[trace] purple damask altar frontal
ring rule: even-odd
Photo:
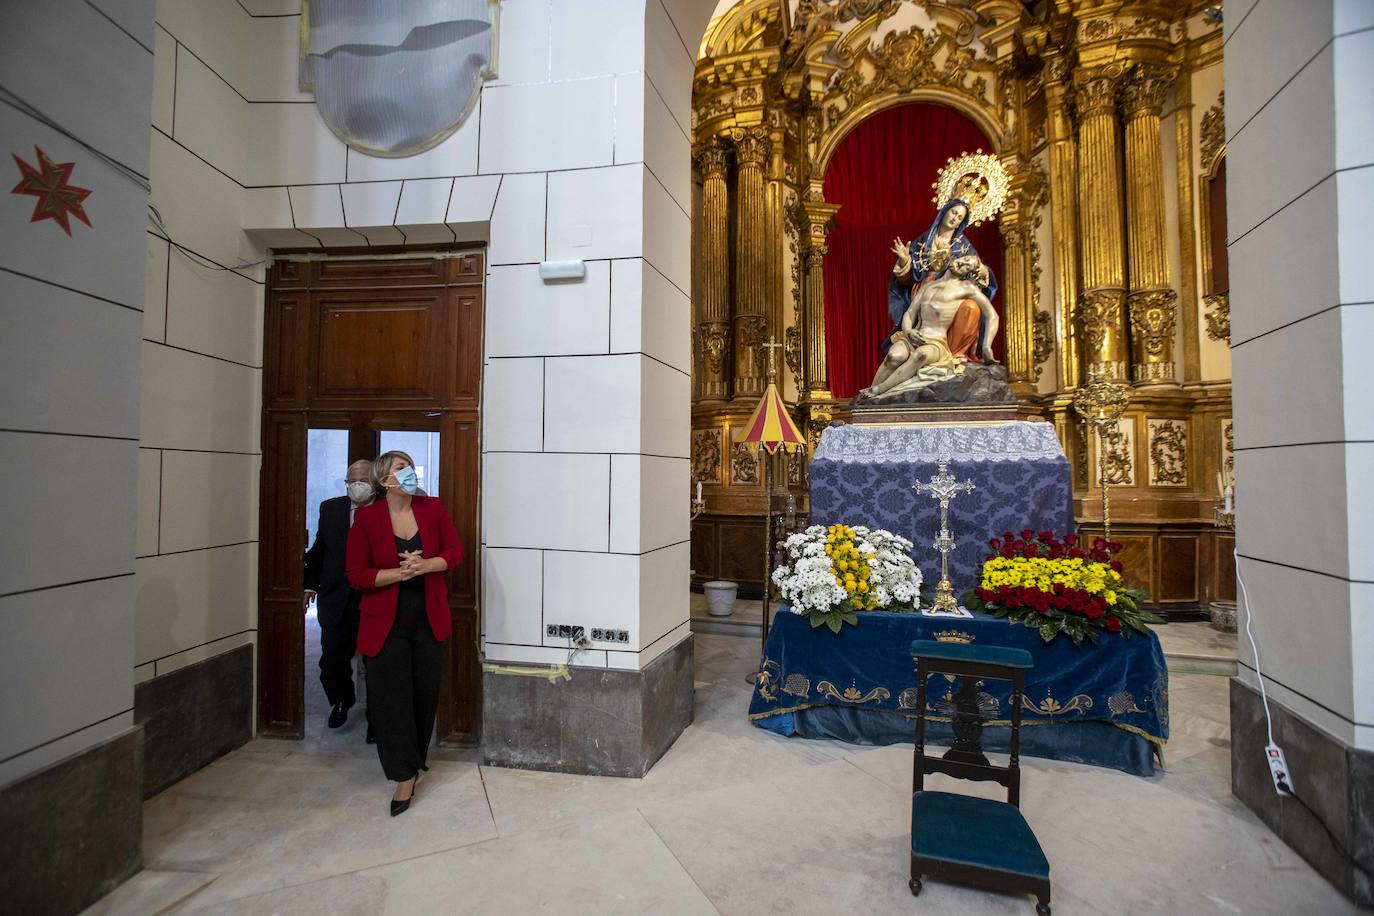
[[[825,430],[809,468],[812,524],[846,523],[890,530],[914,541],[913,556],[927,584],[922,597],[928,599],[939,576],[939,557],[933,546],[940,525],[937,501],[913,491],[912,486],[933,476],[942,457],[948,460],[950,473],[962,480],[971,480],[977,489],[957,496],[950,502],[950,522],[957,544],[950,557],[950,575],[956,595],[971,587],[989,550],[988,541],[1005,531],[1050,530],[1060,535],[1074,531],[1069,465],[1050,422],[1011,421],[973,425],[928,424],[907,426],[836,425]]]

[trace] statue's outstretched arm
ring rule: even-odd
[[[980,289],[976,289],[971,296],[979,306],[986,329],[984,340],[983,359],[988,362],[994,362],[992,343],[998,333],[1000,320],[989,299]]]

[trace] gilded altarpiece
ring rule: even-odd
[[[1008,371],[1021,415],[1052,421],[1074,469],[1075,512],[1084,533],[1100,530],[1102,499],[1095,468],[1096,446],[1069,405],[1090,371],[1107,371],[1130,387],[1130,406],[1106,444],[1114,535],[1127,546],[1127,562],[1165,610],[1195,608],[1231,589],[1212,520],[1226,456],[1221,424],[1230,414],[1230,379],[1202,379],[1197,361],[1200,339],[1215,323],[1199,321],[1209,289],[1204,183],[1222,155],[1195,147],[1212,143],[1219,112],[1198,128],[1192,89],[1197,71],[1220,65],[1221,31],[1199,6],[1166,2],[1046,4],[1035,14],[1025,4],[897,0],[743,0],[714,18],[700,47],[693,92],[695,327],[694,477],[702,481],[707,509],[692,527],[696,578],[734,578],[757,591],[759,576],[727,558],[732,549],[759,555],[766,502],[758,467],[731,446],[766,382],[765,342],[779,342],[778,385],[813,448],[828,423],[849,420],[849,404],[832,396],[827,374],[824,278],[828,235],[840,205],[824,199],[825,170],[837,147],[856,125],[887,108],[917,102],[950,106],[981,128],[1010,178],[1010,194],[998,224],[1005,254],[1000,295]],[[805,512],[805,465],[777,467],[774,512],[787,489]],[[931,220],[925,211],[911,213],[913,231]]]

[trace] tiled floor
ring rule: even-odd
[[[145,870],[91,910],[95,913],[211,912],[236,914],[517,913],[1032,913],[1032,902],[929,882],[919,902],[906,889],[911,746],[870,748],[778,737],[749,726],[745,716],[750,690],[743,680],[757,659],[757,640],[717,635],[696,636],[696,720],[644,780],[597,778],[486,768],[464,760],[434,763],[411,811],[392,820],[385,809],[390,792],[360,727],[298,743],[257,740],[149,801],[145,808]],[[1053,869],[1055,914],[1346,913],[1354,908],[1230,796],[1227,679],[1179,673],[1171,679],[1172,729],[1165,772],[1148,780],[1094,767],[1025,759],[1022,806],[1045,847]]]

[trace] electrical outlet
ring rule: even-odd
[[[601,628],[593,628],[591,632],[591,641],[605,641],[605,631]]]
[[[547,628],[549,635],[558,638],[576,641],[585,637],[585,630],[584,626],[560,624],[555,626],[551,625]]]
[[[558,632],[559,629],[557,625],[553,624],[548,624],[546,627],[546,637],[555,638],[559,635]]]
[[[615,642],[628,643],[629,641],[629,633],[625,630],[617,630],[615,633]]]
[[[1266,755],[1276,792],[1281,795],[1295,795],[1291,783],[1291,774],[1288,768],[1282,749],[1274,743],[1269,743],[1266,747]]]

